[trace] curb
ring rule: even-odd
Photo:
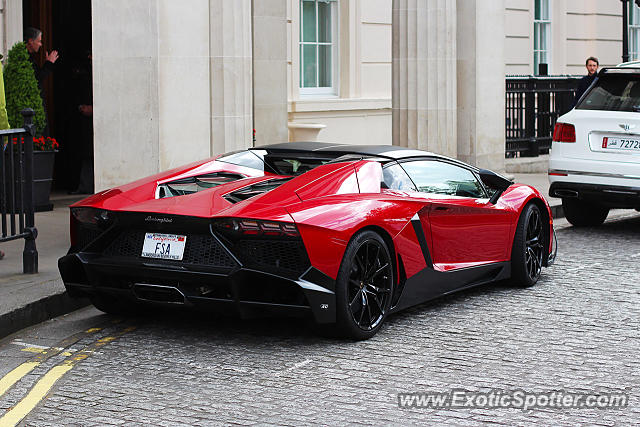
[[[73,299],[69,297],[66,291],[59,294],[48,296],[7,313],[0,315],[0,339],[20,330],[73,311],[89,305],[88,299]]]

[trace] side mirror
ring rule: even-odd
[[[491,204],[495,204],[503,192],[513,184],[512,181],[492,171],[484,169],[480,169],[478,172],[483,183],[488,187],[496,190],[490,200]]]

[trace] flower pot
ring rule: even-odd
[[[33,178],[34,176],[33,195],[34,210],[37,212],[48,211],[53,210],[53,205],[49,200],[52,182],[54,163],[56,151],[34,151]]]
[[[56,151],[33,151],[33,180],[34,178],[32,198],[34,205],[34,211],[39,212],[53,210],[53,205],[49,200],[52,181],[54,163]],[[4,177],[0,177],[0,182],[3,178],[8,181],[11,180],[10,175],[9,166],[10,159],[7,151],[5,153],[5,164],[7,168],[4,173]],[[14,164],[16,169],[19,162],[18,153],[14,151]],[[6,205],[10,208],[13,199],[10,197]],[[16,180],[18,175],[14,175]],[[18,173],[17,169],[14,173]]]

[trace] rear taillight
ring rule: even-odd
[[[85,207],[79,207],[70,209],[70,242],[72,247],[76,246],[81,239],[79,239],[78,234],[82,228],[88,228],[101,231],[105,230],[112,225],[113,221],[111,213],[105,210]]]
[[[576,138],[575,127],[571,124],[557,122],[555,126],[553,134],[553,141],[557,142],[572,143],[576,143]]]
[[[291,223],[245,219],[234,219],[218,220],[213,226],[221,232],[230,232],[248,236],[267,236],[290,237],[299,237],[299,233],[295,224]]]

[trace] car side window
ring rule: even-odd
[[[417,191],[414,184],[401,166],[395,162],[389,165],[386,165],[383,169],[383,188],[386,188],[394,190],[409,191]]]
[[[419,160],[417,161],[403,162],[402,166],[416,186],[420,192],[477,198],[487,198],[484,188],[474,174],[469,170],[450,163],[434,160]]]

